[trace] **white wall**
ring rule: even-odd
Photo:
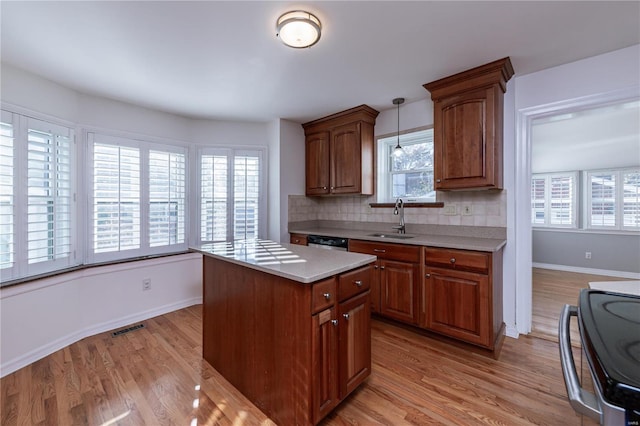
[[[92,268],[0,289],[0,375],[3,376],[86,336],[112,329],[201,302],[202,295],[201,254],[189,254]],[[148,109],[112,100],[79,93],[2,63],[1,95],[2,103],[87,127],[174,140],[192,144],[215,145],[268,146],[267,124],[197,120]],[[142,293],[142,278],[151,278],[153,290]],[[195,161],[195,156],[191,154],[190,161]]]
[[[285,242],[289,242],[288,231],[288,203],[289,195],[305,195],[305,154],[304,131],[301,125],[287,120],[280,120],[280,168],[279,172],[280,182],[280,210],[281,214],[279,218],[280,222],[280,241]]]
[[[59,275],[15,286],[0,289],[0,376],[4,376],[85,337],[124,326],[192,305],[202,303],[202,255],[194,253],[86,269]],[[142,290],[142,279],[151,279],[151,289],[147,291]]]
[[[517,77],[515,87],[515,111],[517,115],[516,148],[511,158],[505,156],[505,165],[510,164],[516,167],[513,181],[504,184],[514,187],[515,197],[510,197],[508,209],[515,212],[514,220],[509,222],[508,231],[507,251],[515,250],[516,298],[516,326],[519,333],[529,333],[531,326],[531,294],[532,236],[530,220],[530,185],[531,165],[530,126],[533,119],[553,111],[574,106],[583,106],[603,99],[630,96],[637,96],[640,83],[640,44],[626,48],[527,75]]]

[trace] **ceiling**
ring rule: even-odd
[[[36,1],[1,1],[1,61],[76,90],[193,118],[266,122],[280,117],[300,123],[365,103],[379,110],[393,109],[392,98],[405,97],[408,103],[430,97],[423,84],[510,55],[517,76],[640,43],[640,2],[586,1],[546,2],[542,1],[450,2],[351,1],[331,2],[228,1],[162,2],[145,1],[35,2]],[[322,38],[316,46],[302,50],[287,48],[276,38],[275,21],[283,12],[301,8],[316,14],[322,22]]]
[[[532,173],[558,172],[636,167],[640,166],[640,100],[618,102],[586,109],[560,113],[549,117],[534,120],[532,127]]]

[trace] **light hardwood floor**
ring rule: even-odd
[[[626,280],[622,278],[553,270],[537,268],[533,268],[532,275],[532,291],[533,295],[532,312],[532,336],[547,339],[558,342],[558,325],[560,313],[565,304],[577,305],[580,290],[588,288],[588,283],[595,281],[611,281]],[[574,319],[571,324],[572,328],[572,342],[577,342],[579,338],[577,323]]]
[[[273,424],[201,358],[201,306],[197,305],[144,321],[146,327],[114,338],[107,332],[81,340],[0,380],[0,422],[3,426],[24,425],[181,425],[188,426],[222,424]],[[527,336],[506,340],[498,361],[375,319],[372,326],[372,348],[373,364],[371,377],[324,421],[323,425],[360,424],[412,425],[435,424],[465,425],[476,424],[507,425],[578,425],[582,423],[567,402],[559,361],[557,343]]]

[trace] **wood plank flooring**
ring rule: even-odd
[[[81,340],[0,380],[0,422],[3,426],[24,425],[136,425],[268,425],[273,423],[237,391],[201,358],[202,314],[200,304],[144,321],[145,328],[113,338],[107,332]],[[371,377],[324,421],[323,425],[369,424],[408,425],[440,424],[449,425],[565,425],[596,424],[587,419],[583,424],[567,401],[560,368],[557,343],[532,337],[507,338],[498,361],[375,319],[372,327],[372,348],[373,364]]]
[[[565,304],[576,305],[578,301],[578,297],[581,289],[588,288],[588,283],[594,281],[617,281],[626,279],[613,277],[553,270],[537,268],[533,268],[532,275],[532,291],[533,295],[532,312],[532,330],[531,335],[537,337],[558,342],[558,324],[561,310]],[[580,339],[576,320],[572,321],[572,342],[576,342]]]

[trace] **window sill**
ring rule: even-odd
[[[406,202],[402,204],[404,208],[444,208],[444,202]],[[372,208],[394,208],[396,203],[371,203],[368,205]]]

